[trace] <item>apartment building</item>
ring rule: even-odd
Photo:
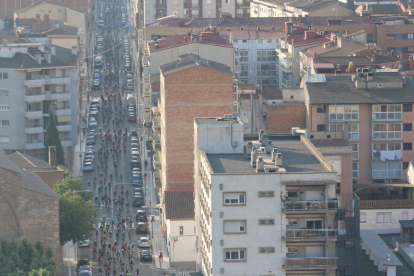
[[[413,219],[414,214],[413,186],[407,178],[407,170],[413,158],[412,143],[413,139],[412,122],[413,124],[412,105],[414,99],[411,92],[414,84],[412,76],[406,76],[397,69],[379,69],[373,70],[360,68],[355,74],[344,76],[326,76],[322,74],[304,76],[303,85],[306,100],[307,114],[307,129],[311,132],[318,132],[325,138],[334,138],[338,136],[347,136],[352,147],[353,154],[352,165],[353,187],[360,199],[361,219],[361,229],[377,229],[390,232],[399,232],[398,220]]]
[[[276,49],[278,48],[278,39],[283,38],[284,33],[280,31],[275,31],[269,30],[263,31],[259,30],[253,31],[236,30],[234,31],[221,31],[220,36],[227,38],[233,45],[235,49],[234,53],[235,69],[235,76],[241,83],[250,84],[255,84],[263,89],[272,88],[279,88],[279,63],[277,57]]]
[[[156,0],[154,1],[146,0],[139,6],[143,9],[139,17],[141,23],[141,27],[154,22],[161,18],[168,16],[176,16],[182,18],[217,18],[224,14],[233,17],[250,17],[250,7],[249,0]]]
[[[160,92],[158,91],[151,91],[151,84],[155,80],[159,81],[160,66],[176,61],[183,55],[193,54],[199,56],[204,59],[209,60],[223,64],[229,67],[233,73],[234,67],[234,50],[233,46],[228,39],[219,36],[214,29],[207,28],[202,32],[191,32],[181,35],[176,35],[170,36],[160,39],[155,38],[148,43],[142,54],[142,69],[141,73],[143,86],[144,104],[144,118],[145,122],[151,121],[151,116],[150,111],[152,98],[154,94],[151,92]]]
[[[155,133],[153,143],[153,148],[160,160],[160,167],[155,178],[159,177],[161,184],[155,186],[163,191],[177,190],[186,191],[192,191],[194,186],[193,173],[193,130],[193,121],[195,117],[212,116],[211,114],[232,114],[233,102],[233,78],[229,66],[209,60],[205,60],[196,55],[188,54],[180,57],[178,61],[162,65],[160,71],[161,96],[158,105],[160,114],[158,118],[154,118],[153,129]]]
[[[194,148],[195,210],[197,258],[197,270],[207,275],[337,275],[341,266],[338,259],[336,241],[342,240],[342,236],[346,231],[337,230],[344,226],[335,219],[340,217],[335,193],[337,172],[305,136],[295,135],[268,135],[261,130],[258,141],[247,141],[243,139],[244,127],[243,122],[236,118],[195,118]],[[348,263],[358,262],[353,257],[348,258]]]
[[[29,155],[44,156],[44,137],[49,115],[51,109],[56,117],[57,126],[67,162],[71,157],[71,149],[77,142],[77,92],[79,84],[78,77],[78,58],[75,51],[52,45],[50,46],[45,43],[14,43],[0,46],[0,112],[1,116],[0,135],[0,148],[13,151],[19,150]]]
[[[326,0],[328,1],[319,1],[297,0],[290,2],[286,2],[279,0],[254,0],[250,2],[250,17],[306,17],[323,16],[328,14],[331,16],[350,16],[354,15],[354,11],[348,8],[347,4],[336,1]]]
[[[54,3],[51,1],[41,1],[25,6],[20,9],[15,11],[12,17],[16,28],[25,25],[19,24],[19,20],[24,24],[26,20],[38,22],[59,21],[64,22],[72,26],[85,29],[86,27],[86,22],[87,10],[78,9],[74,7],[70,5],[64,6],[58,2]],[[87,6],[88,0],[82,0],[80,1],[74,1],[74,6],[76,6],[75,2],[79,2],[79,4],[84,1]],[[69,2],[65,4],[69,4]]]

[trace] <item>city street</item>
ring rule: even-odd
[[[133,270],[129,266],[127,252],[123,257],[122,252],[116,264],[117,276],[122,271],[120,263],[121,256],[132,276],[136,274],[136,268],[140,269],[140,275],[160,275],[160,273],[168,275],[168,258],[159,227],[159,209],[153,208],[152,212],[155,217],[153,239],[151,235],[150,208],[150,199],[154,207],[157,203],[157,196],[151,178],[151,160],[142,154],[142,147],[147,139],[138,123],[143,112],[141,104],[136,105],[137,122],[128,122],[128,116],[125,116],[124,122],[114,127],[111,121],[105,130],[102,118],[103,103],[101,98],[99,113],[97,117],[97,127],[87,128],[87,133],[93,128],[96,132],[95,155],[93,163],[93,171],[82,171],[84,154],[74,162],[74,174],[84,177],[84,189],[93,191],[101,203],[105,191],[98,193],[100,175],[97,166],[101,166],[101,173],[103,167],[100,163],[98,152],[101,147],[101,139],[99,135],[99,127],[102,127],[102,132],[108,129],[125,132],[127,128],[128,136],[126,143],[126,155],[123,151],[118,158],[111,155],[107,158],[108,172],[103,174],[111,184],[111,190],[106,191],[113,201],[114,197],[113,182],[117,182],[117,197],[121,194],[121,184],[129,191],[129,196],[124,200],[129,203],[129,212],[124,205],[119,216],[121,220],[127,216],[133,220],[131,228],[128,224],[125,230],[125,242],[130,245],[135,242],[135,249],[132,254],[134,263]],[[129,38],[131,61],[131,69],[129,73],[133,75],[134,89],[126,90],[122,93],[122,86],[128,82],[125,70],[124,45],[123,46],[124,36],[134,34],[131,24],[130,12],[125,11],[125,7],[129,8],[129,1],[118,0],[120,1],[95,2],[93,13],[92,35],[90,48],[93,56],[89,58],[89,69],[90,76],[94,74],[94,64],[95,56],[105,52],[119,60],[119,67],[115,74],[111,74],[115,61],[108,66],[109,60],[103,59],[103,68],[100,68],[101,89],[91,90],[90,99],[86,108],[88,114],[87,123],[89,119],[90,103],[95,99],[105,96],[105,92],[122,94],[122,109],[127,109],[127,94],[133,94],[137,102],[141,102],[139,81],[135,69],[136,43],[133,38]],[[133,191],[131,166],[130,133],[132,129],[137,130],[140,139],[139,146],[142,176],[147,173],[146,181],[142,178],[145,205],[140,208],[132,206]],[[94,243],[96,240],[98,251],[101,247],[100,242],[101,232],[96,239],[95,233],[91,233],[90,246],[79,248],[79,255],[77,259],[88,259],[91,263],[93,275],[99,275],[98,257],[93,256]],[[106,222],[118,224],[117,211],[112,204],[109,209],[100,205],[97,211],[97,218],[95,224],[97,230],[105,214]],[[146,233],[136,233],[136,226],[135,215],[138,209],[146,211],[148,216],[148,226],[150,231]],[[102,36],[105,41],[113,41],[119,38],[118,44],[104,44],[104,48],[100,52],[94,51],[98,36]],[[153,262],[140,262],[138,253],[142,250],[149,250],[153,257]],[[138,249],[138,241],[140,237],[149,237],[151,242],[151,248]],[[80,143],[77,147],[82,154],[85,150],[87,138],[86,134],[81,134]],[[101,5],[105,6],[103,15],[105,26],[98,27],[98,21]],[[159,270],[158,251],[163,251],[165,261],[162,266],[163,272]],[[128,22],[126,26],[121,25],[121,14],[125,12]],[[114,228],[112,238],[107,237],[107,244],[114,244],[116,230]],[[115,75],[119,75],[119,88],[115,91],[111,89],[116,85]],[[105,253],[101,265],[103,270],[102,275],[106,275],[103,266],[105,262],[109,262]],[[108,71],[112,81],[105,82],[105,73]],[[115,176],[114,159],[117,163],[118,176]],[[113,275],[114,264],[111,264],[110,275]],[[97,179],[97,188],[93,185],[95,175]],[[123,243],[120,235],[117,248]],[[115,109],[115,104],[112,99],[110,106]],[[113,181],[109,181],[111,173],[114,177]],[[132,237],[131,242],[128,237],[130,232]],[[116,37],[114,32],[116,28],[118,33]],[[119,100],[115,103],[119,108]],[[147,168],[143,165],[147,160]],[[89,78],[90,86],[93,79]],[[119,179],[122,173],[123,179]],[[110,254],[116,258],[116,254]],[[87,182],[91,183],[89,188]],[[109,109],[107,104],[105,108]]]

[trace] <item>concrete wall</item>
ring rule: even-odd
[[[309,11],[311,12],[302,11],[303,16],[307,15],[311,17],[324,16],[328,15],[333,16],[352,16],[354,15],[354,11],[338,5],[332,5],[330,6],[323,7],[316,9],[318,10]]]
[[[233,96],[233,82],[231,74],[227,74],[221,71],[208,68],[202,66],[198,66],[187,70],[183,70],[165,77],[161,76],[161,100],[162,106],[161,115],[161,126],[162,140],[161,157],[165,162],[165,167],[162,168],[162,173],[165,174],[166,186],[164,190],[193,190],[193,148],[194,118],[203,117],[222,117],[226,114],[232,114]]]
[[[80,51],[79,44],[79,40],[80,40],[79,36],[49,36],[48,39],[51,43],[53,45],[59,46],[64,48],[72,50],[72,46],[76,46],[78,51]]]
[[[66,23],[71,26],[75,26],[74,27],[86,29],[86,21],[85,14],[71,9],[67,9],[66,7]]]
[[[171,267],[186,267],[194,269],[195,268],[196,258],[195,244],[194,221],[193,219],[189,220],[166,220],[167,230],[167,242],[170,260]],[[180,235],[180,226],[184,227],[183,228],[183,235]]]
[[[360,230],[376,230],[377,233],[400,233],[400,225],[398,221],[403,219],[402,214],[404,212],[408,212],[408,220],[414,219],[414,209],[361,209],[360,214],[365,213],[366,219],[366,223],[360,222]],[[391,223],[377,223],[377,213],[391,213]]]
[[[268,118],[268,133],[279,133],[283,132],[286,133],[290,133],[292,127],[298,127],[302,129],[306,129],[306,112],[305,105],[296,105],[290,106],[285,105],[281,106],[267,106]]]

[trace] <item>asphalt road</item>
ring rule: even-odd
[[[136,210],[141,208],[132,207],[132,199],[131,192],[129,196],[130,208],[128,213],[125,207],[121,213],[121,217],[125,218],[127,216],[133,218],[133,223],[132,227],[127,227],[125,232],[127,243],[135,242],[136,248],[133,254],[133,258],[135,265],[130,275],[136,275],[135,271],[138,267],[141,275],[159,275],[159,270],[151,268],[152,263],[140,263],[139,258],[139,253],[140,249],[137,246],[139,238],[143,236],[149,236],[149,234],[137,234],[135,230],[136,226],[135,219]],[[130,155],[130,144],[128,140],[127,145],[127,152],[126,157],[123,153],[117,160],[118,166],[118,177],[113,178],[118,184],[117,192],[120,193],[121,182],[119,176],[121,173],[123,176],[123,182],[130,182],[131,178]],[[93,259],[93,242],[96,241],[95,237],[95,233],[91,233],[91,247],[80,248],[79,259],[86,259],[90,260],[92,269],[92,275],[98,275],[98,266],[97,259]],[[100,146],[100,138],[97,136],[95,148],[95,157],[94,166],[95,170],[92,172],[83,172],[84,184],[84,188],[93,190],[95,195],[98,195],[98,191],[91,184],[91,188],[87,188],[87,180],[93,182],[93,177],[96,176],[99,178],[97,167],[99,160],[97,153]],[[97,219],[95,223],[97,229],[102,220],[102,216],[105,214],[110,224],[113,218],[117,222],[116,213],[113,209],[107,210],[101,206],[98,210]],[[113,10],[111,9],[110,14],[114,12],[119,20],[118,26],[121,30],[119,36],[123,41],[123,36],[128,33],[129,27],[121,27],[120,21],[121,15],[121,5],[119,5]],[[97,28],[97,4],[94,12],[93,33],[95,36],[91,42],[95,44],[96,34],[110,35],[107,30]],[[114,50],[113,53],[118,55],[121,67],[121,71],[123,71],[124,61],[124,47],[122,46]],[[147,195],[145,199],[146,206],[149,206],[149,198],[150,190],[154,188],[148,180],[145,184],[146,188],[145,191]],[[132,128],[139,129],[138,123],[130,123],[125,121],[124,125],[116,128],[119,129]],[[134,93],[136,98],[138,98],[138,94],[136,90],[126,90],[124,94],[123,103],[123,108],[127,106],[126,99],[126,94]],[[108,161],[109,166],[108,171],[108,180],[111,173],[114,175],[114,164],[112,156]],[[102,90],[92,90],[92,98],[99,98],[103,92]],[[119,83],[126,83],[126,75],[121,72]],[[127,268],[129,268],[127,254],[123,257]],[[100,113],[98,119],[98,127],[102,125],[102,118]],[[117,267],[118,275],[121,270],[120,261],[117,261]],[[134,51],[131,50],[131,62],[135,61]],[[115,230],[112,239],[107,241],[113,244],[116,230]],[[128,242],[128,231],[132,236],[132,241]],[[135,48],[135,42],[131,38],[130,45]],[[136,88],[139,83],[135,76],[134,82]],[[132,190],[131,186],[125,184],[126,189]],[[128,1],[125,1],[123,6],[127,6]],[[97,241],[99,249],[99,242],[100,234]],[[110,275],[112,275],[113,264],[111,267],[111,271]],[[105,256],[103,262],[108,261]],[[102,73],[101,80],[105,79]],[[95,45],[90,45],[92,50]],[[101,72],[104,72],[106,64]],[[140,110],[138,110],[137,114],[140,114]],[[126,12],[127,16],[131,13]],[[109,1],[105,3],[114,3]],[[156,192],[153,190],[153,196]],[[121,244],[122,240],[117,242]]]

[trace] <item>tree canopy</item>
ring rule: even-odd
[[[94,222],[95,222],[94,217],[95,211],[94,206],[91,200],[93,196],[92,192],[81,191],[83,188],[83,179],[74,177],[69,171],[65,171],[65,176],[63,180],[58,182],[54,187],[54,191],[60,196],[59,206],[60,226],[60,242],[62,245],[69,241],[77,242],[83,238],[83,236],[90,236],[90,233],[95,229]]]
[[[59,137],[59,133],[56,124],[55,120],[55,116],[52,111],[51,109],[49,113],[48,122],[46,127],[45,140],[45,162],[49,162],[48,146],[56,146],[56,159],[57,165],[64,165],[65,162],[63,148],[61,144],[61,141]]]
[[[45,250],[43,245],[40,241],[36,242],[34,246],[25,239],[18,245],[12,241],[1,240],[1,247],[0,268],[0,275],[9,276],[54,276],[56,273],[56,265],[53,259],[53,250],[49,247]]]

